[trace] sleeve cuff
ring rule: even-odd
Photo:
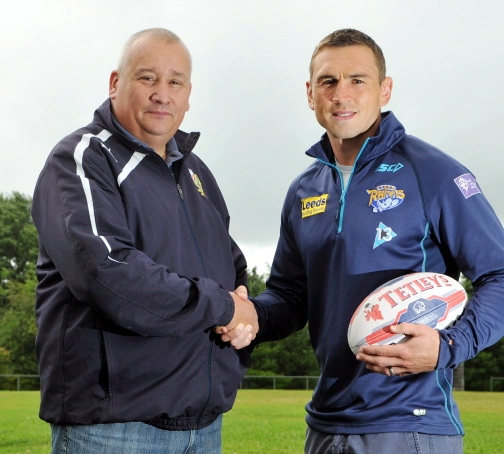
[[[222,294],[226,305],[226,309],[224,314],[223,316],[219,321],[218,325],[220,326],[224,326],[228,325],[231,321],[234,315],[235,311],[235,307],[233,299],[227,290],[223,289],[221,289]]]
[[[456,368],[459,363],[458,357],[459,349],[455,344],[450,345],[451,338],[447,330],[439,330],[440,340],[440,348],[438,362],[436,369]]]

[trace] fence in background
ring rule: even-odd
[[[491,377],[490,380],[490,390],[491,392],[494,391],[494,381],[503,381],[504,383],[504,377]],[[499,391],[504,389],[501,387],[499,387]]]
[[[19,391],[23,389],[26,390],[36,390],[40,389],[40,382],[39,375],[21,374],[0,374],[0,390],[15,390]]]
[[[318,379],[318,376],[268,376],[246,375],[242,380],[240,384],[240,389],[314,389]],[[40,388],[39,375],[19,374],[0,374],[0,390],[36,390]]]
[[[273,376],[251,375],[246,375],[242,380],[239,387],[241,389],[294,389],[313,390],[318,380],[319,376]],[[23,374],[0,374],[0,390],[36,390],[40,389],[40,382],[39,375]],[[490,391],[504,391],[504,381],[504,377],[490,377]],[[495,382],[503,381],[495,386]]]
[[[240,384],[240,389],[297,389],[312,390],[314,389],[319,378],[318,376],[273,376],[251,375],[246,375],[242,380]]]

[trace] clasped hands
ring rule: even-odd
[[[248,346],[256,336],[259,329],[258,318],[257,313],[253,304],[248,298],[247,290],[245,286],[240,286],[233,292],[229,292],[234,301],[235,309],[234,315],[228,326],[219,326],[215,328],[215,332],[221,335],[221,339],[225,342],[229,342],[235,349],[240,349]]]

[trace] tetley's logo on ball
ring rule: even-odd
[[[384,290],[384,293],[378,296],[376,300],[387,302],[392,307],[393,307],[404,301],[405,301],[414,296],[430,290],[434,288],[452,287],[451,282],[442,275],[433,274],[424,278],[416,279],[399,286],[397,288]]]
[[[301,209],[302,217],[303,218],[311,216],[325,212],[327,204],[328,194],[323,194],[319,196],[310,197],[301,199],[301,203],[302,205]]]
[[[380,185],[375,189],[371,190],[367,190],[367,192],[370,196],[368,206],[372,206],[374,213],[382,212],[388,210],[398,207],[405,199],[405,194],[403,190],[398,189],[392,185]]]

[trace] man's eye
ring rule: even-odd
[[[358,79],[354,79],[353,83],[356,84],[362,84],[365,82],[362,80]]]
[[[322,85],[331,85],[336,83],[337,82],[336,79],[327,79],[322,82]]]
[[[140,76],[140,80],[148,82],[154,82],[154,77],[150,76],[142,76],[141,78]]]
[[[172,90],[177,91],[181,90],[184,86],[185,85],[182,81],[178,80],[172,80],[170,81],[169,82],[169,86],[170,86]]]

